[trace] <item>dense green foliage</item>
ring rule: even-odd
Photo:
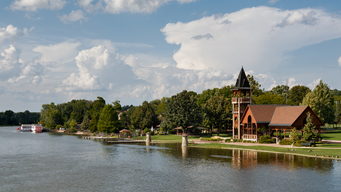
[[[315,137],[315,133],[314,132],[316,128],[314,124],[313,123],[313,118],[309,112],[307,113],[306,122],[307,122],[303,128],[303,137],[305,141],[309,141],[313,139]]]
[[[334,100],[332,95],[330,94],[330,90],[327,84],[324,84],[321,79],[318,85],[317,84],[314,90],[306,95],[303,100],[301,104],[302,105],[309,105],[311,109],[315,112],[322,121],[322,122],[331,124],[334,123],[335,116],[334,109]]]
[[[299,140],[299,136],[298,135],[297,130],[295,127],[290,133],[290,137],[291,141],[295,143],[295,142]]]
[[[131,123],[134,127],[136,130],[137,128],[141,129],[154,127],[159,123],[153,107],[151,104],[146,101],[144,101],[141,106],[136,107],[134,111],[131,115],[130,120],[131,118]]]
[[[6,110],[5,112],[0,112],[0,125],[14,125],[25,124],[29,124],[38,123],[38,122],[40,118],[40,113],[32,112],[31,112],[27,110],[25,112],[21,112],[15,113],[14,112],[10,110]]]
[[[286,139],[282,139],[279,143],[281,145],[291,145],[293,142],[290,140]]]
[[[118,133],[118,132],[120,128],[120,124],[118,120],[117,109],[119,108],[116,108],[113,106],[109,104],[107,104],[102,110],[99,118],[97,127],[99,132],[107,133],[112,132]]]
[[[216,95],[218,96],[213,96],[209,99],[206,102],[202,107],[203,111],[204,119],[210,124],[213,130],[213,126],[214,127],[218,128],[218,136],[222,127],[225,126],[226,128],[227,124],[231,124],[232,112],[232,107],[231,100],[226,98],[225,99],[223,95]]]
[[[273,138],[272,139],[270,135],[264,135],[262,136],[261,136],[258,142],[261,143],[274,143],[277,141],[275,140]]]
[[[289,98],[290,102],[288,102],[292,105],[299,105],[302,101],[306,94],[310,93],[311,91],[308,87],[301,85],[296,85],[291,88],[289,92]]]
[[[339,102],[337,103],[335,109],[336,107],[335,112],[335,120],[334,120],[336,124],[341,124],[341,102]]]
[[[195,126],[200,122],[202,117],[201,114],[201,110],[197,103],[197,98],[190,92],[188,92],[185,90],[175,95],[173,95],[168,101],[167,99],[166,108],[166,118],[169,123],[170,123],[172,127],[180,127],[185,131],[190,126]]]

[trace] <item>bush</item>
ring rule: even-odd
[[[218,138],[217,139],[213,138],[209,138],[205,140],[210,141],[222,141],[222,139]]]
[[[317,141],[315,142],[313,143],[315,144],[323,144],[322,141]]]
[[[243,142],[243,139],[237,139],[237,142]]]
[[[293,142],[291,140],[283,139],[278,143],[281,145],[291,145]]]
[[[294,146],[298,146],[296,147],[302,146],[300,145],[306,141],[303,140],[299,140],[295,142]]]
[[[155,134],[154,131],[151,131],[150,134],[153,135]]]
[[[233,139],[233,142],[237,142],[237,139]]]
[[[225,139],[225,142],[231,142],[231,140],[229,139]]]
[[[146,127],[143,131],[144,135],[145,134],[148,132],[149,132],[151,131],[147,128]]]
[[[275,143],[276,141],[277,140],[273,138],[272,139],[270,135],[263,135],[265,136],[261,136],[259,142],[260,143]]]

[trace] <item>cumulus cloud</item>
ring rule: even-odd
[[[35,11],[36,11],[39,9],[44,9],[57,10],[63,8],[66,3],[66,0],[17,0],[13,2],[12,3],[10,7],[13,10]]]
[[[35,85],[39,84],[42,80],[43,72],[46,70],[43,66],[38,63],[33,62],[29,62],[27,63],[21,59],[20,58],[21,50],[20,50],[16,48],[12,45],[10,45],[10,47],[2,52],[0,56],[0,80],[3,81],[8,81],[9,83],[22,82],[27,83],[31,83]]]
[[[97,46],[90,49],[80,51],[76,58],[75,58],[79,72],[78,74],[72,73],[63,83],[68,91],[87,90],[106,90],[113,89],[114,86],[119,86],[126,85],[135,80],[134,75],[131,71],[130,67],[124,63],[125,57],[115,53],[111,52],[103,46]]]
[[[311,83],[307,85],[311,90],[315,89],[316,85],[318,85],[321,79],[322,78],[319,78],[315,80]]]
[[[88,19],[84,17],[83,11],[79,10],[73,10],[69,15],[63,14],[65,15],[59,16],[60,20],[64,23],[74,22],[79,20],[81,23],[83,19],[84,20]]]
[[[209,33],[208,33],[204,35],[197,35],[192,37],[192,39],[199,40],[204,38],[208,40],[211,38],[213,38],[213,36]]]
[[[67,62],[72,61],[77,54],[78,52],[77,48],[81,45],[79,42],[62,42],[62,43],[46,46],[41,46],[43,45],[38,46],[33,49],[34,52],[37,52],[42,54],[40,61],[42,63],[63,63]]]
[[[17,29],[19,28],[12,26],[14,25],[9,25],[5,28],[0,28],[0,45],[5,39],[9,39],[12,43],[17,41],[22,38],[25,34],[27,34],[29,30],[28,31],[25,27],[23,30]]]
[[[13,45],[10,45],[10,47],[2,52],[0,56],[0,80],[4,81],[5,80],[20,73],[21,67],[22,63],[21,65],[20,56],[21,52],[18,48],[17,50]]]
[[[178,68],[200,70],[212,68],[214,70],[222,70],[226,72],[239,70],[242,65],[247,69],[255,69],[266,72],[280,64],[285,59],[284,54],[302,47],[341,37],[341,19],[319,9],[279,10],[281,9],[262,6],[244,9],[223,15],[214,15],[206,17],[186,23],[179,22],[175,23],[168,23],[161,31],[164,33],[166,41],[171,44],[181,45],[180,49],[172,56],[176,62]],[[193,38],[199,34],[210,34],[213,38],[204,41]]]
[[[160,7],[165,4],[175,0],[108,0],[98,1],[97,3],[93,3],[93,0],[78,0],[78,4],[86,10],[86,11],[91,12],[102,9],[106,12],[108,13],[117,14],[126,12],[135,13],[150,13],[154,12]],[[178,3],[182,4],[187,3],[194,2],[197,0],[177,0]]]

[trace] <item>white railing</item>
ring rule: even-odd
[[[243,140],[246,140],[253,141],[257,142],[257,135],[245,134],[243,136]]]

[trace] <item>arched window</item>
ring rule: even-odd
[[[251,128],[251,116],[249,114],[248,119],[248,128]]]

